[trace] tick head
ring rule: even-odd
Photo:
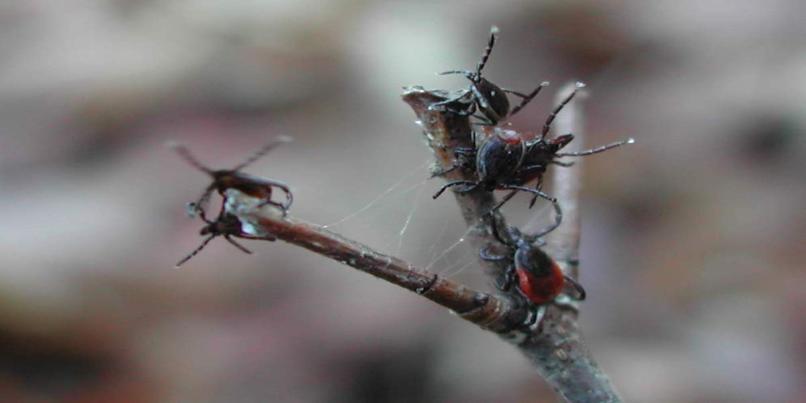
[[[211,230],[212,225],[213,224],[209,225],[208,225],[202,228],[199,233],[201,235],[208,235],[212,233],[212,228]]]
[[[563,148],[568,144],[574,139],[574,134],[565,134],[556,137],[550,140],[549,139],[549,143],[555,151],[555,152]]]

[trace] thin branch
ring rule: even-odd
[[[621,402],[620,398],[606,375],[601,371],[582,341],[577,322],[577,306],[567,300],[548,305],[541,327],[516,345],[531,361],[543,378],[566,400],[572,402]],[[429,105],[447,99],[443,92],[427,91],[419,87],[412,87],[404,91],[403,100],[411,106],[424,130],[424,134],[441,168],[453,166],[455,147],[468,147],[473,145],[468,118],[429,109]],[[579,240],[579,222],[578,201],[580,169],[577,162],[576,168],[555,169],[555,194],[563,205],[565,218],[564,222],[551,239],[551,250],[566,269],[577,264]],[[494,204],[493,196],[489,192],[475,191],[455,195],[467,225],[473,228],[473,245],[478,248],[497,244],[491,233],[490,222],[487,213]],[[581,128],[575,124],[575,120],[581,119],[578,104],[570,103],[556,123],[556,130],[561,133],[575,132],[577,147],[581,144]],[[491,262],[483,262],[487,274],[497,279],[503,274],[505,266]],[[446,178],[452,180],[473,180],[472,174],[458,169],[449,173]]]
[[[600,369],[585,345],[578,327],[576,305],[570,302],[566,302],[563,309],[549,309],[543,331],[528,340],[520,347],[536,366],[541,374],[568,402],[620,402],[621,400],[614,386],[604,372]],[[579,158],[573,167],[555,169],[552,176],[554,194],[562,204],[564,212],[564,220],[561,226],[547,237],[547,248],[551,256],[574,278],[578,277],[580,233],[579,195],[581,186],[582,162],[583,158]],[[579,97],[576,101],[568,105],[557,119],[554,129],[556,135],[574,133],[575,139],[567,146],[569,152],[581,149],[584,142],[584,134],[580,101],[583,97]],[[558,93],[557,100],[573,88],[570,84]]]
[[[284,241],[294,244],[362,271],[414,292],[454,312],[464,319],[497,333],[507,335],[522,319],[518,310],[514,309],[511,301],[506,298],[474,290],[417,267],[401,259],[380,253],[367,246],[351,240],[317,225],[311,224],[289,216],[284,217],[280,211],[270,206],[258,208],[259,201],[233,189],[229,189],[227,193],[226,211],[237,216],[243,224],[244,231],[258,237],[270,234]]]
[[[552,170],[552,182],[554,193],[561,204],[564,212],[563,224],[547,236],[547,248],[551,256],[560,263],[566,265],[573,277],[577,278],[579,244],[580,246],[581,222],[579,210],[579,198],[581,186],[581,175],[584,158],[576,158],[573,166]],[[585,141],[580,102],[586,98],[586,94],[582,93],[577,97],[575,102],[567,106],[557,118],[554,128],[554,135],[574,134],[574,140],[564,148],[563,152],[575,152],[583,149],[582,145]],[[561,100],[563,95],[573,90],[573,85],[569,84],[559,91],[556,100]]]

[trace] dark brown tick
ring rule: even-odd
[[[247,239],[257,239],[273,241],[277,239],[273,235],[259,236],[249,234],[243,231],[243,225],[238,217],[225,211],[225,203],[222,203],[217,219],[212,221],[207,218],[204,209],[198,209],[197,211],[200,217],[207,225],[200,230],[200,235],[207,237],[198,247],[185,257],[178,262],[175,267],[179,267],[199,253],[211,241],[218,236],[222,236],[230,243],[245,253],[251,254],[252,252],[234,240],[232,237],[237,237]]]
[[[444,110],[464,116],[471,115],[480,120],[482,125],[496,125],[501,121],[515,114],[528,104],[549,82],[543,82],[530,93],[526,94],[500,87],[482,76],[482,71],[488,61],[496,40],[498,28],[493,26],[491,30],[489,40],[475,71],[463,70],[452,70],[439,73],[440,75],[455,74],[464,75],[471,83],[469,88],[456,97],[432,104],[428,109],[435,110]],[[510,104],[507,94],[511,94],[521,98],[520,104],[510,110]],[[465,105],[460,109],[453,109],[458,104]],[[482,114],[479,115],[474,114],[477,110]]]
[[[290,142],[292,138],[285,136],[280,136],[264,146],[244,162],[231,169],[225,169],[213,170],[200,163],[185,146],[177,144],[171,145],[180,156],[193,166],[211,176],[213,181],[196,201],[187,205],[192,213],[201,212],[204,208],[213,190],[224,196],[224,192],[228,189],[236,189],[247,195],[263,200],[258,207],[265,205],[272,205],[282,210],[285,216],[293,201],[293,196],[288,186],[283,182],[251,175],[241,172],[243,168],[255,162],[274,148],[281,144]],[[270,200],[274,188],[279,188],[286,194],[286,200],[283,204]]]

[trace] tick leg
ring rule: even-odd
[[[572,162],[566,162],[554,160],[548,162],[551,164],[554,164],[563,167],[570,167],[574,165],[576,163]]]
[[[282,182],[267,179],[266,181],[268,186],[281,188],[286,195],[286,201],[283,205],[283,210],[286,211],[289,209],[293,202],[293,195],[288,185]]]
[[[542,191],[542,177],[543,176],[539,177],[535,185],[535,190],[540,191]],[[530,202],[529,207],[529,209],[531,209],[537,201],[538,197],[539,196],[535,195]]]
[[[505,203],[512,198],[517,191],[521,191],[531,193],[539,197],[545,198],[553,203],[556,203],[556,199],[548,195],[541,191],[534,189],[522,186],[512,185],[503,185],[498,188],[501,189],[509,189],[514,191],[509,194],[490,211],[493,212],[499,209]]]
[[[232,169],[233,172],[237,172],[258,160],[269,152],[273,149],[282,144],[292,141],[291,137],[285,136],[279,136],[264,146],[246,160]]]
[[[262,184],[266,189],[268,195],[271,195],[272,190],[276,187],[281,189],[285,193],[286,197],[285,203],[281,204],[273,201],[269,199],[263,201],[257,205],[258,208],[262,207],[266,205],[272,205],[280,208],[283,212],[284,217],[290,208],[293,202],[293,194],[290,189],[289,186],[282,182],[274,180],[268,179],[262,179]]]
[[[233,239],[232,239],[230,235],[225,235],[224,238],[230,243],[242,251],[248,254],[252,254],[252,252],[248,249],[241,245]]]
[[[585,84],[578,82],[572,92],[553,110],[547,118],[544,124],[541,134],[541,138],[544,138],[549,131],[552,123],[555,119],[557,115],[574,97],[579,89],[584,88]]]
[[[513,240],[513,238],[517,239],[518,237],[517,235],[513,235],[510,231],[505,232],[506,237],[502,236],[502,234],[499,230],[498,225],[498,221],[496,217],[492,217],[491,224],[491,230],[493,237],[501,243],[508,246],[512,249],[517,249],[517,242]]]
[[[265,236],[257,236],[243,233],[238,235],[238,237],[252,240],[275,241],[277,240],[276,236],[272,235],[273,234],[268,234]]]
[[[517,91],[511,90],[506,88],[502,88],[503,91],[510,94],[517,96],[523,99],[527,99],[529,96],[525,94],[521,93]]]
[[[195,203],[189,203],[187,208],[192,208],[195,212],[195,213],[199,215],[202,220],[208,224],[214,224],[214,222],[208,219],[205,210],[201,208]],[[222,195],[223,199],[219,211],[218,216],[219,218],[223,216],[225,207],[227,201],[225,195]]]
[[[184,160],[194,167],[208,174],[212,175],[213,172],[214,171],[204,165],[196,159],[190,151],[184,145],[175,143],[170,145]]]
[[[537,196],[545,199],[552,202],[556,202],[556,198],[554,198],[539,190],[533,189],[528,187],[515,185],[504,185],[500,188],[507,189],[517,190],[521,191],[531,193]]]
[[[533,99],[538,95],[543,88],[550,84],[547,82],[542,82],[539,86],[534,89],[531,93],[527,94],[523,94],[512,90],[504,89],[505,92],[509,93],[522,98],[521,103],[514,108],[512,110],[508,116],[512,116],[518,112],[523,108]]]
[[[188,207],[193,206],[193,212],[197,214],[202,213],[205,209],[206,204],[209,202],[210,196],[215,185],[211,185],[204,191],[196,201],[189,204]]]
[[[562,220],[562,210],[556,198],[550,196],[543,192],[539,190],[526,187],[522,186],[510,185],[506,185],[501,187],[504,189],[509,189],[522,191],[534,194],[536,197],[540,197],[545,199],[551,202],[555,209],[555,223],[550,226],[546,229],[542,231],[534,236],[535,238],[540,237],[554,230],[561,224]]]
[[[218,235],[213,234],[208,237],[195,249],[189,254],[179,261],[175,266],[177,268],[182,265],[189,260],[199,253],[209,242]]]
[[[572,156],[584,156],[598,153],[606,151],[610,149],[618,147],[629,144],[632,144],[636,141],[632,138],[617,142],[612,143],[587,150],[578,152],[563,153],[559,153],[555,154],[559,157]]]
[[[524,175],[522,176],[530,176],[533,174],[541,174],[543,173],[541,172],[546,170],[546,165],[544,164],[533,164],[535,165],[530,165],[521,167],[518,171]]]
[[[463,110],[446,107],[442,109],[440,109],[444,112],[446,112],[451,113],[460,116],[470,116],[474,114],[476,109],[476,108],[475,104],[469,104],[471,105],[467,107],[468,108]]]
[[[556,199],[551,201],[555,211],[555,219],[554,223],[550,225],[546,228],[530,237],[536,241],[540,238],[551,232],[560,226],[563,216],[562,210],[560,205]]]
[[[512,190],[512,191],[503,197],[501,201],[492,208],[488,213],[488,214],[492,214],[496,212],[498,210],[512,198],[517,192],[517,190]]]
[[[572,285],[575,289],[578,295],[571,297],[579,301],[584,301],[586,298],[586,292],[583,286],[578,282],[570,276],[564,275],[565,281]]]
[[[541,325],[546,313],[546,305],[541,305],[539,306],[533,307],[530,310],[530,315],[524,324],[533,333],[538,331]]]
[[[498,27],[492,26],[490,33],[490,37],[487,46],[483,52],[482,57],[477,66],[476,71],[476,76],[480,76],[482,71],[486,64],[488,60],[493,48],[495,44],[496,36],[498,32]]]
[[[450,187],[461,185],[465,185],[473,187],[469,190],[463,189],[459,192],[466,192],[478,186],[478,182],[471,181],[467,180],[458,180],[456,181],[449,182],[441,187],[432,197],[434,199],[438,198],[442,193]]]
[[[489,102],[486,98],[478,89],[475,85],[472,85],[471,88],[474,98],[485,115],[490,114],[493,116],[488,118],[488,120],[497,122],[503,118],[494,111]]]
[[[475,105],[471,103],[471,105],[468,109],[464,110],[455,110],[446,107],[451,103],[458,102],[467,97],[467,96],[472,93],[468,90],[463,90],[461,94],[453,98],[447,99],[443,101],[437,102],[429,105],[428,110],[432,111],[441,110],[447,111],[464,116],[469,115],[475,112]]]
[[[514,264],[510,264],[512,265],[508,266],[502,277],[503,281],[499,283],[498,281],[496,284],[496,288],[503,292],[508,292],[516,282],[516,272]],[[499,276],[499,281],[501,278]]]
[[[436,74],[441,75],[446,75],[459,74],[467,76],[472,76],[475,74],[474,73],[468,70],[450,70],[448,71],[441,72]]]
[[[536,332],[539,328],[541,323],[545,316],[546,310],[546,305],[536,305],[530,302],[526,296],[520,288],[517,288],[518,294],[523,298],[523,302],[527,305],[527,309],[528,313],[526,318],[523,323],[523,326],[530,330],[532,332]]]
[[[264,200],[255,207],[260,208],[266,205],[270,205],[282,210],[284,216],[285,215],[287,214],[287,209],[284,204],[279,203],[271,200]]]
[[[469,147],[459,147],[454,150],[455,159],[452,166],[450,168],[442,170],[438,170],[432,173],[431,177],[442,176],[459,168],[468,167],[470,170],[471,163],[474,159],[475,152],[475,148]]]
[[[491,253],[490,254],[489,248],[482,248],[479,253],[480,258],[483,260],[492,262],[496,262],[505,260],[509,258],[509,256],[503,255],[495,255]]]

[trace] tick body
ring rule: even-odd
[[[236,171],[226,170],[219,170],[212,173],[213,183],[210,187],[210,192],[214,189],[218,192],[223,195],[227,189],[236,189],[245,194],[255,198],[263,200],[268,204],[272,204],[287,210],[293,201],[290,190],[287,185],[281,182]],[[288,197],[285,204],[281,204],[271,201],[272,192],[275,187],[283,190]]]
[[[562,292],[566,282],[563,274],[558,264],[546,255],[543,251],[536,247],[519,247],[515,253],[514,259],[515,271],[517,276],[519,291],[532,303],[538,305],[546,304],[552,301]]]
[[[227,241],[240,250],[248,254],[253,253],[232,238],[235,237],[246,239],[257,239],[273,241],[277,239],[273,236],[256,236],[244,232],[242,223],[238,217],[232,214],[225,212],[225,205],[223,202],[217,219],[212,221],[207,218],[204,209],[197,209],[198,213],[202,220],[207,224],[200,230],[199,234],[207,237],[198,247],[176,264],[178,268],[196,255],[211,241],[216,237],[223,236]]]
[[[440,75],[453,74],[462,74],[471,82],[469,88],[456,97],[431,105],[430,109],[434,110],[442,108],[453,113],[467,116],[471,115],[479,119],[482,125],[495,125],[518,112],[532,100],[548,82],[543,82],[529,94],[525,94],[515,91],[504,89],[482,76],[482,71],[488,61],[496,40],[498,31],[497,27],[492,27],[488,43],[477,66],[475,71],[465,70],[452,70],[440,73]],[[511,94],[521,98],[521,103],[510,111],[510,102],[507,94]],[[457,105],[462,105],[461,109],[452,108]],[[475,115],[477,111],[481,114]]]
[[[527,324],[531,326],[537,324],[542,316],[542,308],[553,301],[568,288],[573,288],[573,293],[568,295],[572,298],[580,301],[586,299],[586,293],[583,287],[572,278],[564,274],[557,263],[540,248],[540,237],[544,235],[545,231],[532,235],[522,234],[516,227],[507,227],[503,233],[498,228],[498,220],[493,219],[491,224],[493,236],[507,248],[505,254],[499,255],[492,254],[486,249],[482,249],[480,255],[482,259],[490,261],[508,261],[509,263],[498,288],[505,292],[511,290],[513,286],[517,286],[516,290],[531,306],[531,314]]]
[[[518,171],[523,164],[527,150],[527,145],[522,136],[513,130],[502,129],[496,126],[489,130],[484,129],[484,140],[477,151],[475,163],[477,168],[478,179],[484,189],[489,190],[494,190],[501,184],[511,183],[513,177],[517,176]]]
[[[189,151],[186,147],[179,145],[172,146],[188,163],[212,177],[212,182],[195,202],[191,204],[196,212],[203,210],[211,194],[215,190],[223,197],[226,189],[236,189],[247,195],[262,200],[261,205],[272,205],[282,210],[285,215],[293,202],[293,195],[288,186],[282,182],[252,175],[241,172],[242,169],[259,159],[277,146],[292,141],[289,137],[281,136],[266,145],[245,161],[234,168],[228,169],[213,170],[200,163]],[[286,197],[283,203],[276,202],[271,199],[272,193],[275,188],[282,190]]]
[[[527,192],[534,194],[530,207],[536,202],[537,198],[543,198],[553,203],[558,216],[557,225],[561,219],[561,212],[557,200],[542,191],[542,177],[551,164],[569,167],[573,163],[561,161],[561,157],[577,157],[593,154],[634,142],[630,139],[580,152],[568,153],[559,152],[574,139],[573,134],[566,134],[551,138],[546,137],[553,121],[564,106],[572,100],[578,89],[583,88],[584,84],[578,83],[577,87],[555,108],[545,121],[542,131],[538,134],[517,131],[499,126],[482,126],[474,130],[475,147],[458,149],[453,166],[437,175],[459,169],[475,171],[478,180],[457,180],[446,183],[433,197],[436,198],[449,187],[462,186],[457,192],[468,192],[478,188],[486,191],[501,190],[513,190],[493,209],[498,209],[504,204],[518,191]],[[532,189],[526,186],[534,180],[535,185]]]

